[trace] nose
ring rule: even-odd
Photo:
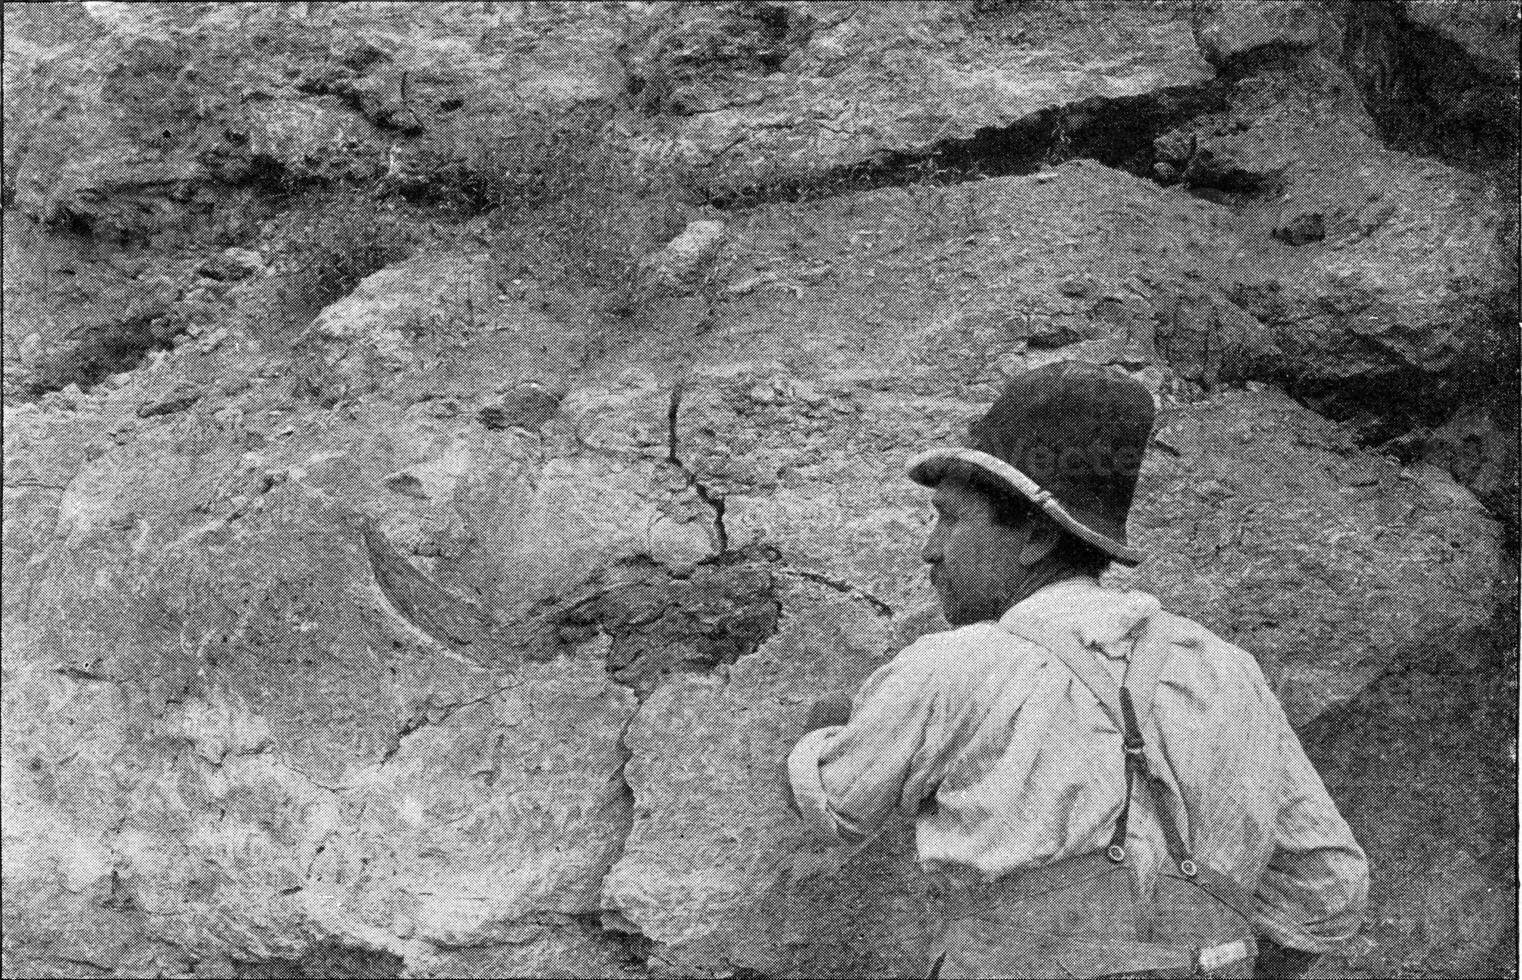
[[[922,560],[926,563],[932,565],[940,564],[944,556],[939,523],[935,527],[929,535],[921,553]]]

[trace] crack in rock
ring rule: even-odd
[[[823,573],[803,569],[788,568],[779,570],[779,574],[792,576],[823,585],[837,592],[864,600],[871,605],[878,615],[889,617],[895,616],[894,610],[887,602],[855,585],[831,577]]]
[[[678,467],[687,479],[687,484],[712,511],[714,516],[713,524],[718,553],[722,555],[729,550],[729,539],[725,521],[725,501],[723,496],[713,493],[681,459],[678,450],[678,417],[684,390],[684,383],[679,379],[673,386],[668,405],[668,463]]]
[[[442,705],[434,704],[431,699],[424,704],[419,711],[405,720],[399,728],[392,744],[383,755],[379,764],[384,766],[398,753],[406,737],[426,727],[441,725],[461,709],[484,703],[505,692],[521,686],[525,681],[515,678],[513,682],[495,688],[477,697]]]
[[[1137,96],[1098,97],[1042,110],[1003,126],[983,127],[969,137],[944,139],[914,150],[885,152],[870,162],[851,164],[800,180],[775,182],[714,195],[708,203],[723,210],[743,210],[767,204],[824,198],[888,187],[925,183],[950,184],[1033,173],[1043,166],[1075,159],[1090,159],[1152,181],[1159,180],[1153,170],[1155,138],[1195,118],[1225,109],[1228,89],[1219,78],[1198,84],[1172,87]]]
[[[608,904],[607,879],[623,858],[633,834],[636,817],[636,798],[625,771],[634,754],[627,741],[628,732],[640,713],[636,709],[625,723],[617,738],[622,758],[613,775],[618,784],[617,795],[619,831],[617,837],[618,843],[598,877],[599,911],[573,917],[599,938],[614,941],[621,949],[621,957],[640,970],[645,969],[653,944],[616,905]]]

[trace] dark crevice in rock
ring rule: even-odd
[[[221,142],[199,154],[197,159],[206,169],[209,179],[203,185],[208,192],[219,196],[229,190],[245,189],[256,193],[263,201],[266,216],[272,216],[281,206],[290,204],[301,193],[321,189],[329,182],[317,175],[301,173],[277,157],[267,153],[253,151],[247,134],[228,129]]]
[[[668,452],[667,461],[673,465],[682,466],[678,453],[678,419],[683,391],[683,384],[679,379],[673,387],[669,397],[667,418],[668,426]]]
[[[1464,405],[1475,401],[1475,392],[1489,382],[1505,383],[1506,379],[1486,377],[1477,372],[1433,374],[1412,366],[1353,379],[1324,380],[1269,376],[1264,379],[1285,389],[1293,398],[1325,417],[1350,427],[1359,445],[1386,449],[1407,463],[1414,459],[1412,448],[1403,437],[1415,430],[1440,425]]]
[[[114,966],[100,963],[90,960],[76,957],[60,955],[56,958],[58,962],[74,967],[81,967],[86,969],[98,971],[106,975],[116,975],[116,970]]]
[[[347,945],[330,938],[313,946],[300,957],[293,959],[275,958],[255,960],[233,960],[235,976],[252,980],[272,980],[276,978],[326,978],[335,977],[376,979],[401,977],[405,965],[402,957],[390,952]]]
[[[43,483],[38,481],[19,480],[4,483],[4,489],[41,489],[53,491],[63,492],[67,490],[66,486]]]
[[[689,472],[692,487],[700,499],[712,509],[714,516],[714,526],[717,542],[718,551],[722,553],[727,551],[729,546],[727,530],[724,522],[725,510],[725,502],[723,497],[712,493]]]
[[[572,919],[599,939],[612,944],[616,951],[616,958],[630,968],[641,971],[646,968],[653,944],[618,908],[602,907],[597,912],[575,915]],[[637,711],[621,729],[618,740],[621,761],[613,776],[618,785],[613,805],[617,807],[618,845],[610,855],[598,878],[602,883],[622,859],[634,829],[636,800],[632,787],[628,782],[626,768],[634,753],[626,741],[629,729],[638,715]],[[604,895],[601,887],[598,895]]]
[[[601,635],[608,637],[607,670],[614,681],[631,688],[642,701],[670,674],[695,670],[707,671],[755,652],[776,630],[781,612],[771,571],[748,554],[733,551],[724,560],[700,564],[687,571],[674,571],[643,556],[606,570],[593,579],[593,594],[561,613],[557,620],[561,639],[568,644],[586,643]]]
[[[780,201],[809,200],[885,187],[928,183],[940,185],[1031,173],[1042,167],[1075,159],[1089,159],[1154,181],[1154,141],[1158,136],[1196,117],[1225,109],[1228,88],[1217,81],[1203,85],[1174,87],[1135,97],[1097,98],[1041,111],[1007,126],[979,128],[971,137],[945,140],[917,152],[889,152],[870,162],[841,167],[799,180],[756,185],[715,193],[707,202],[722,209],[742,209]]]
[[[618,828],[616,848],[611,852],[598,877],[600,897],[604,895],[606,878],[622,859],[634,828],[636,799],[627,777],[627,765],[634,755],[627,741],[628,730],[638,716],[637,710],[622,727],[618,739],[620,762],[612,777],[617,785],[611,806],[615,808]],[[602,907],[600,911],[573,916],[573,920],[600,939],[612,941],[618,949],[618,958],[637,970],[644,970],[652,943],[641,933],[615,908]]]
[[[612,947],[615,959],[628,970],[640,973],[647,971],[650,957],[656,946],[656,942],[636,929],[628,919],[614,910],[606,910],[599,913],[591,913],[573,916],[573,920],[604,943]]]
[[[74,384],[85,392],[111,375],[136,368],[151,352],[171,349],[178,335],[177,331],[165,329],[164,317],[145,315],[120,322],[93,328],[72,350],[38,369],[36,376],[23,391],[24,397],[37,398]]]
[[[1351,3],[1347,5],[1343,60],[1356,81],[1385,142],[1392,148],[1433,157],[1458,166],[1481,171],[1503,171],[1508,182],[1515,182],[1519,96],[1516,79],[1485,71],[1461,45],[1412,20],[1400,4]]]
[[[1301,68],[1309,55],[1306,46],[1276,41],[1248,49],[1229,56],[1216,66],[1218,79],[1223,84],[1230,87],[1253,75],[1275,72],[1293,72]]]
[[[646,936],[631,922],[616,910],[602,909],[588,912],[575,913],[547,910],[539,910],[505,920],[501,924],[560,932],[582,932],[612,952],[612,959],[625,969],[642,975],[648,970],[648,957],[658,944]],[[439,952],[469,952],[519,947],[531,942],[531,938],[499,938],[465,941],[430,938],[427,943]]]
[[[1476,331],[1472,349],[1456,357],[1454,366],[1441,371],[1414,364],[1399,365],[1351,379],[1323,379],[1280,370],[1255,370],[1254,379],[1272,383],[1315,412],[1350,429],[1357,444],[1391,454],[1403,464],[1434,462],[1475,493],[1478,500],[1504,525],[1506,548],[1515,555],[1522,533],[1516,460],[1522,455],[1515,436],[1522,413],[1519,402],[1522,379],[1522,336],[1518,336],[1516,294],[1472,311],[1485,325]],[[1443,429],[1466,412],[1485,409],[1499,432],[1511,434],[1501,449],[1481,444],[1478,435],[1468,437],[1474,446],[1445,446],[1442,437]],[[1504,479],[1476,477],[1496,468],[1507,475]]]
[[[70,665],[55,668],[55,673],[76,681],[89,682],[119,683],[118,679],[97,672],[88,668]]]

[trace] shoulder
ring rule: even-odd
[[[918,676],[948,681],[970,677],[986,676],[989,667],[996,663],[1006,670],[1013,664],[1023,661],[1045,660],[1045,651],[1029,641],[1014,635],[993,622],[981,622],[935,633],[925,634],[903,649],[892,662],[905,672]]]
[[[1187,672],[1219,689],[1251,689],[1261,694],[1272,693],[1256,658],[1248,651],[1224,639],[1201,624],[1181,615],[1159,612],[1154,620],[1167,629],[1172,646],[1172,662],[1168,673]]]

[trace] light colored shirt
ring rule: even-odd
[[[856,695],[849,724],[812,731],[796,745],[788,760],[794,795],[806,823],[826,839],[850,844],[868,839],[896,812],[915,823],[919,860],[928,869],[949,864],[977,870],[987,880],[1105,847],[1126,793],[1122,734],[1096,698],[1058,657],[990,621],[922,637],[873,674]],[[1253,656],[1191,623],[1196,646],[1176,645],[1154,693],[1147,752],[1152,767],[1185,803],[1176,818],[1195,859],[1255,889],[1255,929],[1281,945],[1319,953],[1356,933],[1367,901],[1367,861],[1303,750]],[[1137,635],[1160,605],[1150,594],[1107,590],[1088,577],[1048,585],[1007,612],[1069,627],[1120,682]],[[1168,853],[1149,793],[1137,789],[1132,802],[1128,852],[1138,874],[1148,883]]]

